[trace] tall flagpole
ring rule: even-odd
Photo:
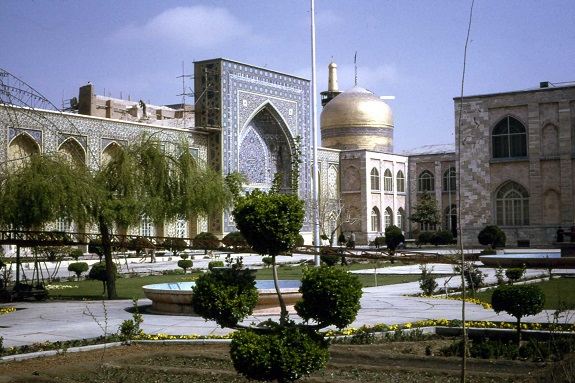
[[[312,169],[313,173],[312,177],[313,183],[313,201],[312,214],[314,246],[316,247],[316,253],[320,245],[319,222],[319,216],[318,212],[319,198],[318,194],[319,186],[319,175],[317,159],[317,128],[316,115],[317,103],[316,80],[316,69],[315,46],[315,11],[314,0],[311,0],[311,45],[312,67],[312,85],[311,89],[312,97],[311,117],[312,135],[312,147],[313,153],[312,157],[313,163]],[[320,259],[319,255],[314,255],[314,261],[316,266],[320,266]]]

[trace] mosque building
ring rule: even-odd
[[[392,110],[384,100],[356,83],[350,90],[338,90],[337,66],[333,61],[328,68],[328,89],[321,93],[323,107],[320,118],[322,147],[317,150],[319,189],[318,213],[321,233],[332,240],[342,233],[349,237],[353,231],[358,245],[368,245],[390,225],[400,226],[407,238],[415,238],[418,232],[430,230],[460,230],[465,246],[477,246],[477,234],[484,226],[499,225],[508,236],[508,246],[548,246],[553,243],[556,226],[571,227],[575,219],[575,161],[575,84],[542,83],[537,89],[455,98],[455,143],[443,145],[430,145],[395,154],[393,140],[395,129]],[[94,169],[127,144],[137,139],[143,132],[154,133],[163,142],[186,142],[195,160],[227,174],[238,170],[248,178],[246,189],[269,190],[275,173],[280,173],[287,191],[292,174],[292,164],[299,152],[300,165],[298,194],[306,203],[306,217],[302,233],[308,245],[312,243],[312,158],[311,85],[309,80],[249,64],[219,58],[194,62],[194,104],[160,106],[136,100],[97,96],[91,83],[81,87],[74,112],[49,111],[0,103],[0,163],[9,164],[33,153],[56,152],[72,157]],[[129,234],[188,237],[208,230],[220,237],[236,229],[229,211],[186,221],[156,223],[142,216],[141,226],[128,229]],[[436,200],[443,222],[433,227],[423,227],[408,220],[422,193],[429,193]],[[89,230],[58,221],[53,229],[64,231]]]

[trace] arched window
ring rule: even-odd
[[[405,230],[404,225],[404,211],[401,207],[397,212],[396,225],[398,227],[403,231]]]
[[[386,228],[392,225],[393,223],[392,215],[393,213],[391,209],[391,208],[388,207],[384,212],[384,218],[385,228]]]
[[[426,170],[425,169],[420,175],[418,179],[418,191],[420,192],[429,191],[433,191],[434,189],[434,176],[430,171]]]
[[[178,218],[175,223],[176,237],[179,238],[186,238],[189,236],[188,233],[188,223],[185,218]]]
[[[380,191],[380,182],[379,171],[374,166],[371,171],[371,190],[374,191]]]
[[[374,207],[371,212],[371,230],[375,232],[380,232],[380,213],[377,207]]]
[[[443,175],[443,190],[444,192],[448,192],[455,191],[456,189],[456,172],[454,167],[451,167],[445,171]]]
[[[155,236],[155,228],[154,226],[151,218],[145,215],[144,214],[141,218],[140,225],[140,231],[139,235],[142,236],[148,237],[153,236]]]
[[[405,191],[405,178],[404,174],[400,169],[397,173],[396,180],[396,186],[397,192],[402,193],[406,192]]]
[[[523,157],[527,156],[527,135],[525,126],[517,119],[507,116],[494,126],[492,133],[492,146],[493,158],[504,158]]]
[[[444,230],[454,231],[452,230],[457,227],[457,220],[456,207],[455,205],[451,205],[444,210],[444,224],[443,226]]]
[[[391,171],[388,169],[386,169],[384,173],[384,191],[387,192],[392,192],[393,190],[393,177]]]
[[[505,226],[528,225],[529,223],[529,196],[527,190],[519,184],[513,181],[508,181],[500,187],[496,193],[495,199],[496,205],[496,224]]]

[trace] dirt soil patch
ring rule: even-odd
[[[0,364],[0,383],[67,382],[124,382],[128,383],[163,382],[249,382],[235,372],[228,352],[229,344],[185,344],[173,345],[151,344],[134,344],[85,352],[65,353],[20,361],[11,361]],[[461,358],[426,355],[426,350],[436,354],[442,346],[450,344],[453,340],[429,340],[417,342],[398,342],[367,345],[347,345],[337,344],[330,347],[331,358],[325,370],[315,373],[303,382],[417,382],[421,383],[460,382]],[[467,359],[468,382],[551,382],[552,371],[559,365],[537,362]],[[567,365],[573,365],[572,358]]]

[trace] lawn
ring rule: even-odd
[[[543,289],[546,302],[544,308],[546,310],[551,310],[564,309],[575,310],[575,278],[559,277],[555,277],[553,280],[536,283]],[[491,303],[491,297],[494,289],[490,289],[483,292],[477,293],[477,298],[483,302]]]
[[[140,299],[145,298],[143,293],[142,286],[152,284],[172,282],[191,281],[195,279],[204,272],[195,269],[192,273],[148,276],[139,276],[127,278],[118,278],[116,281],[116,287],[119,299]],[[78,282],[71,282],[54,283],[50,292],[50,298],[55,299],[76,299],[99,300],[103,298],[103,283],[99,281],[87,280],[83,280]],[[398,275],[388,276],[378,275],[377,280],[377,286],[417,281],[420,276],[404,276]],[[278,268],[278,274],[280,279],[300,279],[303,268],[302,266],[282,266]],[[259,280],[273,279],[271,267],[258,270],[255,278]],[[367,275],[357,275],[364,287],[370,287],[375,285],[375,279],[373,274]],[[345,268],[350,270],[369,269],[373,268],[373,264],[357,263]]]

